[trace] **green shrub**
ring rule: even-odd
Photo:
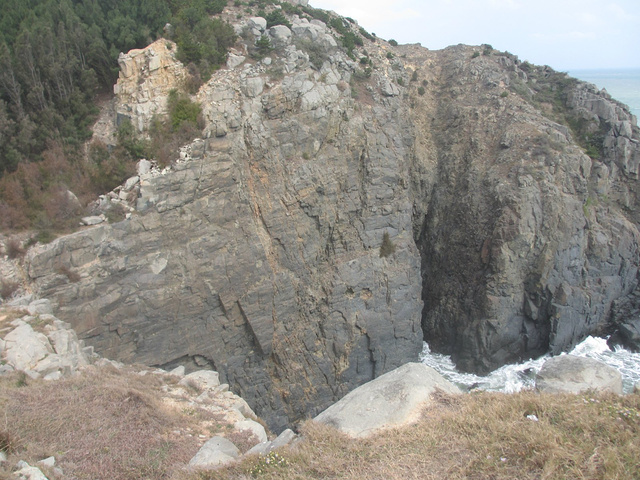
[[[472,57],[470,58],[474,59],[480,56],[480,53],[477,51],[475,51],[472,55]]]
[[[425,88],[421,86],[418,89],[418,94],[422,96],[423,95],[425,94]]]
[[[395,253],[396,247],[391,240],[388,232],[384,232],[381,246],[380,247],[380,257],[387,257]]]
[[[276,9],[271,12],[264,17],[267,21],[267,28],[271,28],[272,26],[279,25],[284,25],[290,28],[292,27],[292,24],[290,23],[282,12],[282,10]]]
[[[9,281],[3,280],[5,279],[0,279],[0,299],[7,300],[18,290],[19,284],[15,282]]]
[[[177,90],[174,89],[169,92],[168,103],[168,112],[171,125],[174,131],[178,130],[184,123],[190,123],[194,125],[198,125],[198,120],[201,113],[201,108],[199,104],[191,101],[188,96],[179,94]]]
[[[268,36],[263,34],[255,43],[255,51],[251,56],[256,59],[261,59],[268,55],[274,49]]]
[[[365,38],[373,42],[374,42],[377,40],[375,36],[366,31],[364,28],[360,27],[359,29],[359,33]]]
[[[302,7],[302,10],[308,15],[313,18],[321,21],[326,24],[330,23],[331,18],[330,14],[326,11],[321,9],[317,9],[309,6],[305,6],[307,7]]]
[[[392,39],[391,38],[388,42],[391,46],[395,47],[398,46],[398,42],[396,40]]]
[[[298,49],[303,51],[308,54],[310,63],[318,70],[322,67],[323,64],[329,57],[328,51],[324,48],[318,43],[308,39],[302,39],[300,38],[296,40],[295,44]]]
[[[500,95],[501,98],[506,98],[508,96],[508,92],[507,91],[503,91]]]
[[[387,51],[386,58],[388,59],[392,59],[394,58],[394,54],[393,53],[389,51],[388,53]]]

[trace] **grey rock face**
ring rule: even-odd
[[[622,395],[622,378],[620,373],[615,369],[593,359],[568,355],[562,355],[546,361],[536,377],[536,389],[543,392],[552,393],[580,393],[589,390],[607,391]]]
[[[294,71],[264,91],[264,67],[257,65],[228,71],[200,93],[209,138],[192,143],[170,173],[150,172],[140,176],[137,212],[129,219],[113,225],[102,224],[54,242],[43,251],[30,257],[29,272],[41,291],[56,299],[58,315],[73,322],[77,333],[107,358],[171,368],[181,364],[190,369],[210,368],[219,372],[221,381],[230,384],[277,432],[303,415],[318,413],[351,389],[419,356],[422,339],[420,327],[421,297],[420,258],[413,239],[410,191],[410,126],[397,97],[363,109],[338,84],[348,85],[349,66],[326,61],[322,72],[314,71],[302,56]],[[75,284],[50,272],[61,262],[82,275]],[[396,254],[381,259],[379,250],[385,231],[396,246]],[[326,28],[309,24],[315,32]]]
[[[422,410],[430,401],[431,395],[437,390],[454,394],[461,393],[457,387],[446,380],[432,368],[419,363],[408,363],[369,382],[352,391],[313,419],[316,421],[333,426],[354,437],[365,437],[389,428],[402,426],[418,419]]]
[[[98,225],[59,239],[29,254],[26,265],[35,291],[55,301],[58,314],[105,357],[168,368],[213,369],[278,430],[307,415],[315,415],[359,385],[419,357],[423,333],[433,350],[451,354],[464,370],[487,371],[518,359],[567,350],[587,335],[606,329],[613,302],[626,297],[638,286],[638,131],[627,111],[598,92],[574,86],[569,108],[605,129],[601,160],[586,157],[567,127],[551,120],[539,103],[527,100],[536,85],[512,57],[497,53],[472,59],[473,48],[459,46],[435,52],[411,45],[399,47],[394,63],[370,49],[379,66],[368,80],[353,75],[360,67],[339,50],[331,29],[321,22],[293,19],[291,43],[274,52],[269,72],[263,62],[219,70],[198,94],[206,124],[202,138],[185,147],[172,169],[140,171],[135,211],[125,222]],[[62,264],[80,274],[76,284],[54,271]],[[392,256],[379,256],[384,233],[396,247]],[[418,69],[420,82],[409,82],[402,62]],[[132,76],[154,75],[145,64]],[[324,49],[321,54],[304,46],[314,41]],[[267,27],[261,20],[252,19],[256,31]],[[388,79],[407,78],[402,89]]]
[[[612,302],[631,293],[637,286],[639,237],[636,219],[637,200],[631,193],[613,197],[613,192],[635,192],[638,179],[610,166],[616,163],[614,154],[595,161],[574,144],[568,128],[549,120],[520,96],[508,94],[507,87],[513,83],[523,91],[528,87],[513,59],[503,56],[466,60],[460,55],[467,47],[451,47],[438,54],[441,70],[422,73],[431,86],[434,81],[447,87],[418,97],[412,113],[422,135],[417,136],[414,186],[416,242],[422,254],[423,297],[425,304],[422,323],[426,339],[436,351],[451,354],[460,368],[485,373],[499,366],[548,352],[559,353],[572,347],[587,335],[606,329]],[[421,54],[416,46],[403,48],[409,62],[417,62]],[[595,191],[597,177],[610,196],[603,196]],[[628,156],[633,159],[639,152],[637,144],[628,139],[633,147]],[[621,143],[613,128],[604,136]],[[615,111],[624,119],[626,113],[616,106]],[[604,170],[617,174],[603,176]],[[625,211],[626,200],[632,207]],[[604,126],[610,120],[600,119]],[[502,70],[496,64],[508,66]]]

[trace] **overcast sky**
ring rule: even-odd
[[[640,68],[640,0],[310,0],[310,6],[331,10],[357,20],[362,27],[386,39],[394,39],[401,43],[420,43],[429,49],[440,49],[449,45],[461,43],[473,45],[490,44],[496,49],[508,51],[535,64],[548,65],[559,71],[595,68]]]

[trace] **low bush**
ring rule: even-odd
[[[199,120],[202,110],[199,104],[190,100],[189,96],[179,93],[176,89],[169,91],[168,104],[167,103],[169,119],[172,129],[175,131],[179,130],[183,124],[187,123],[198,126]]]
[[[384,232],[381,246],[380,247],[380,257],[387,257],[395,253],[396,247],[394,243],[391,240],[388,232]]]
[[[10,281],[2,279],[0,282],[0,298],[4,300],[10,299],[14,293],[18,290],[19,286],[17,282]]]
[[[11,259],[21,258],[25,255],[26,251],[22,246],[19,240],[15,238],[10,238],[6,243],[5,248],[7,256]]]
[[[286,26],[291,29],[292,25],[285,16],[280,9],[275,9],[265,16],[267,23],[267,28],[271,28],[273,26],[278,25],[282,25]]]

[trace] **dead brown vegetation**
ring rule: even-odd
[[[278,467],[262,466],[259,479],[376,479],[402,480],[411,479],[640,479],[640,394],[621,397],[610,395],[583,396],[563,395],[541,395],[530,391],[518,394],[477,393],[453,397],[442,394],[417,424],[363,440],[354,440],[330,427],[308,422],[301,427],[306,440],[280,453],[286,460],[286,465]],[[188,477],[203,480],[253,478],[249,473],[259,460],[253,457],[229,468]]]
[[[0,442],[9,445],[9,465],[22,458],[32,464],[53,454],[68,478],[88,479],[103,478],[116,479],[169,478],[175,469],[182,467],[199,449],[199,441],[196,436],[177,435],[176,431],[192,426],[194,422],[187,416],[168,408],[159,400],[162,381],[157,375],[140,376],[132,372],[123,373],[113,368],[104,368],[86,372],[81,376],[54,382],[35,381],[27,378],[20,382],[16,374],[0,378]],[[9,471],[0,469],[0,478]]]

